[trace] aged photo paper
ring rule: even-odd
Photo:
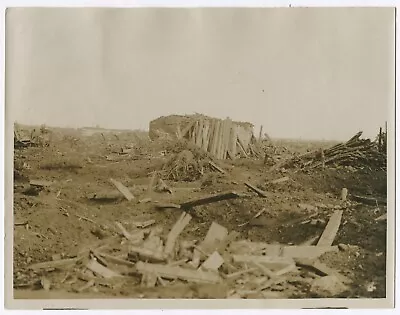
[[[5,278],[6,307],[23,309],[58,308],[112,309],[155,308],[392,308],[394,304],[395,210],[394,198],[395,102],[395,9],[387,7],[277,8],[106,8],[9,7],[5,13]]]

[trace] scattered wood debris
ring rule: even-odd
[[[135,198],[128,188],[121,183],[111,178],[110,181],[121,193],[128,201],[134,200]]]

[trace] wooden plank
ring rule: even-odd
[[[213,118],[210,122],[210,127],[208,135],[208,144],[207,151],[212,154],[213,143],[215,130],[215,121]]]
[[[246,240],[242,240],[238,241],[235,241],[230,244],[229,249],[230,252],[236,254],[263,254],[269,256],[280,256],[282,251],[282,245],[278,244],[270,244],[263,242],[253,242]]]
[[[182,137],[185,137],[193,127],[196,121],[194,120],[192,121],[183,129],[181,133]]]
[[[382,221],[387,220],[387,213],[384,214],[376,218],[375,221]]]
[[[208,272],[201,270],[186,269],[180,267],[157,264],[144,263],[140,261],[136,265],[136,270],[140,273],[152,273],[157,275],[163,278],[172,279],[179,279],[192,282],[205,283],[211,283],[215,284],[221,281],[221,279],[217,273],[212,272]]]
[[[196,145],[201,148],[202,148],[202,143],[204,127],[204,122],[202,118],[199,121],[199,126],[196,139]]]
[[[218,139],[219,127],[220,127],[219,120],[215,120],[214,123],[215,125],[213,133],[212,148],[211,153],[215,158],[216,156],[217,143]]]
[[[217,251],[214,251],[212,255],[209,256],[206,260],[200,267],[201,269],[208,270],[212,270],[217,271],[222,264],[224,263],[224,259],[221,256]]]
[[[226,120],[221,120],[221,125],[220,140],[218,148],[218,159],[223,159],[223,154],[224,140],[226,125]]]
[[[176,127],[176,131],[177,139],[182,139],[182,134],[181,129],[179,123]]]
[[[339,247],[335,246],[285,246],[282,250],[282,256],[284,257],[297,258],[308,258],[312,259],[317,258],[323,254],[327,252],[337,252]]]
[[[210,124],[209,120],[205,120],[204,123],[203,140],[202,147],[204,151],[206,151],[208,150],[209,138]]]
[[[236,150],[237,136],[236,125],[233,123],[232,122],[230,134],[229,145],[228,151],[231,158],[234,159],[236,156]]]
[[[110,182],[119,190],[121,194],[123,194],[125,198],[129,201],[130,201],[136,198],[132,195],[132,194],[128,188],[118,181],[114,180],[115,179],[110,178]]]
[[[338,210],[333,213],[322,235],[317,244],[317,246],[331,246],[335,238],[340,225],[343,211],[342,210]]]
[[[51,181],[39,180],[30,180],[30,182],[29,182],[31,186],[40,187],[48,187],[55,183]]]
[[[231,129],[232,122],[231,119],[228,118],[226,121],[226,127],[224,137],[223,157],[223,159],[226,159],[229,148],[230,133]]]
[[[239,148],[240,152],[246,157],[248,157],[247,153],[246,152],[242,146],[239,141],[239,139],[237,136],[236,147]]]
[[[211,161],[209,161],[209,163],[212,167],[218,171],[223,174],[225,174],[225,171],[221,168]]]
[[[234,199],[243,196],[238,193],[237,193],[233,191],[229,192],[225,192],[223,193],[197,199],[187,202],[180,204],[180,207],[184,209],[188,209],[194,207],[207,204],[216,202],[224,200]]]
[[[196,120],[194,126],[190,140],[190,142],[194,145],[196,145],[196,141],[199,125],[199,124],[198,120]]]
[[[170,232],[168,235],[164,251],[165,256],[171,256],[172,253],[175,245],[176,240],[181,232],[182,232],[191,219],[191,215],[185,212],[183,212],[176,223],[175,223]]]
[[[218,159],[219,139],[220,134],[221,124],[220,120],[217,120],[216,123],[216,127],[214,135],[213,155]]]
[[[260,196],[266,198],[267,198],[267,193],[251,184],[247,182],[243,183],[249,188],[255,192]]]
[[[92,271],[96,274],[104,278],[108,279],[116,277],[121,277],[121,275],[114,271],[100,264],[96,261],[92,259],[86,264],[86,268],[87,268]]]
[[[278,270],[286,267],[289,265],[294,263],[294,260],[288,257],[278,257],[266,256],[244,255],[232,255],[233,261],[233,262],[238,263],[260,263],[264,265],[272,270]]]
[[[136,264],[127,260],[121,259],[117,257],[112,256],[107,254],[96,251],[94,251],[96,254],[102,257],[107,261],[111,263],[119,265],[123,265],[131,267],[134,267],[135,265]]]
[[[181,205],[170,203],[163,203],[159,204],[155,204],[155,207],[158,209],[166,209],[170,208],[179,209],[181,208]]]
[[[204,151],[207,151],[208,147],[209,132],[210,128],[210,123],[208,119],[205,119],[204,122],[203,140],[202,147]]]
[[[223,242],[226,238],[228,234],[228,230],[224,227],[213,221],[204,239],[199,246],[202,251],[211,249],[213,251],[217,249]],[[201,250],[195,249],[193,255],[192,265],[197,268],[198,264],[199,265],[202,254]]]
[[[82,257],[76,258],[66,259],[50,261],[43,262],[34,264],[29,266],[29,269],[34,270],[48,269],[57,268],[64,268],[75,264],[82,259]]]
[[[224,121],[223,119],[223,127],[221,137],[220,154],[220,159],[225,159],[226,157],[226,150],[225,152],[226,146],[226,142],[228,129],[227,128],[229,122],[226,118]]]

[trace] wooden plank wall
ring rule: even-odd
[[[228,118],[224,120],[199,118],[201,119],[194,122],[187,134],[189,141],[199,147],[208,152],[216,158],[219,159],[226,159],[228,158],[235,159],[239,151],[242,155],[247,156],[246,152],[251,138],[251,132],[242,127],[235,124]]]

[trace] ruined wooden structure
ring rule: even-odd
[[[176,139],[186,139],[197,146],[208,152],[218,159],[234,159],[238,156],[246,156],[254,154],[255,149],[253,145],[256,141],[253,132],[254,127],[251,123],[245,122],[240,122],[232,121],[229,117],[223,120],[202,115],[183,116],[173,115],[158,118],[150,122],[149,135],[152,140],[162,137]]]

